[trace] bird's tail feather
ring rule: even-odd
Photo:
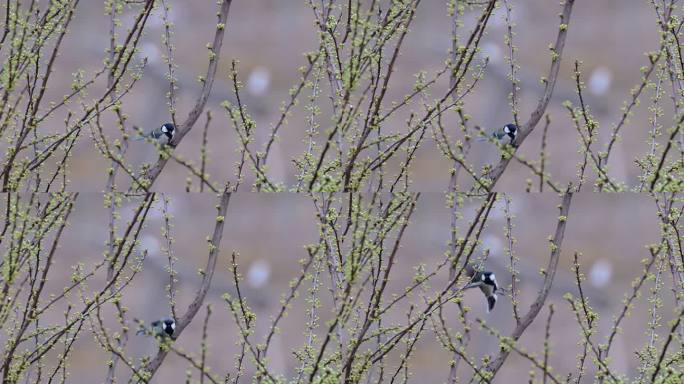
[[[488,313],[492,311],[496,303],[497,299],[497,295],[495,294],[492,295],[488,297],[487,298],[488,305],[487,312]]]

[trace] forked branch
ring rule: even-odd
[[[545,84],[544,93],[537,106],[530,116],[529,120],[522,126],[516,139],[517,149],[535,128],[545,112],[553,93],[558,75],[572,10],[573,5],[575,0],[565,0],[556,42],[551,52],[552,60],[548,77],[544,80]],[[505,170],[513,156],[506,156],[489,172],[488,176],[491,180],[488,190],[492,190]]]
[[[216,73],[218,62],[221,52],[228,14],[232,0],[222,0],[213,42],[211,46],[206,74],[202,80],[203,84],[202,90],[193,108],[184,122],[177,128],[177,132],[174,136],[170,144],[173,147],[178,146],[185,135],[187,135],[193,127],[202,113],[211,92]],[[148,182],[147,188],[151,187],[165,166],[168,160],[168,156],[162,156],[149,170],[145,176]]]
[[[209,244],[209,253],[206,266],[202,273],[203,279],[200,287],[184,315],[176,321],[176,328],[173,337],[177,338],[181,335],[183,331],[191,322],[203,304],[211,283],[215,269],[218,255],[223,233],[227,209],[230,201],[231,193],[227,184],[222,193],[213,234]],[[161,348],[158,352],[154,359],[150,361],[146,368],[148,374],[147,379],[151,379],[162,363],[168,353],[168,348]]]
[[[523,317],[510,336],[510,340],[514,343],[522,336],[525,331],[532,323],[543,307],[550,291],[557,268],[566,225],[573,193],[568,189],[563,197],[560,213],[554,237],[551,243],[551,252],[548,265],[545,271],[545,276],[542,288],[539,292],[535,301],[531,306],[527,314]],[[487,369],[491,374],[493,378],[501,367],[509,355],[511,350],[507,348],[502,350],[497,357],[488,365]]]

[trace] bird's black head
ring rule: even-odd
[[[163,321],[163,330],[167,335],[172,336],[175,330],[176,325],[175,324],[175,320],[171,318],[164,318]]]
[[[485,284],[493,286],[496,288],[497,286],[496,280],[495,276],[493,272],[483,272],[482,277],[482,282]]]
[[[506,124],[503,128],[504,133],[510,137],[511,139],[515,138],[518,132],[518,126],[512,123],[508,123],[510,124]]]
[[[514,147],[517,147],[516,139],[518,132],[518,126],[512,123],[508,123],[510,124],[506,124],[503,128],[503,132],[508,136],[510,140],[510,144]]]
[[[173,136],[175,132],[175,125],[172,123],[165,123],[160,128],[162,133],[171,139]]]

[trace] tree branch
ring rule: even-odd
[[[205,298],[210,286],[215,269],[224,227],[226,213],[231,195],[228,184],[222,193],[214,230],[213,235],[209,244],[209,254],[205,270],[202,273],[203,277],[201,285],[193,301],[189,306],[186,312],[181,318],[176,321],[176,328],[174,336],[176,340],[193,319],[203,304]],[[159,352],[149,363],[145,369],[149,375],[146,379],[150,380],[162,363],[168,353],[168,348],[160,348]]]
[[[515,328],[510,337],[514,344],[531,324],[544,306],[547,297],[550,291],[558,264],[559,258],[572,197],[569,187],[563,197],[562,204],[560,208],[560,216],[557,225],[554,237],[551,243],[551,252],[549,262],[545,272],[545,277],[543,287],[539,292],[537,298],[519,324]],[[500,352],[497,358],[487,366],[487,370],[491,372],[491,380],[494,377],[505,361],[510,353],[510,349],[505,349]]]
[[[186,134],[188,134],[202,113],[212,89],[223,42],[223,38],[226,26],[226,22],[232,0],[223,0],[219,14],[213,43],[211,47],[208,67],[203,82],[203,87],[194,107],[180,127],[177,127],[177,132],[170,144],[174,148],[179,144]],[[146,174],[146,178],[149,183],[147,187],[151,187],[167,163],[169,157],[163,156],[157,162]]]
[[[543,95],[536,108],[531,114],[529,119],[520,129],[516,142],[516,146],[513,151],[518,149],[525,139],[534,129],[544,114],[553,93],[558,75],[569,24],[572,9],[575,0],[565,0],[563,11],[561,15],[561,21],[555,45],[552,51],[552,61],[548,77],[545,81],[545,87]],[[492,190],[507,167],[512,157],[506,156],[489,172],[488,177],[492,180],[488,190]]]

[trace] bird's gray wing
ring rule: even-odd
[[[482,282],[480,281],[474,281],[476,282],[471,282],[464,287],[463,289],[467,289],[479,287],[482,287]]]

